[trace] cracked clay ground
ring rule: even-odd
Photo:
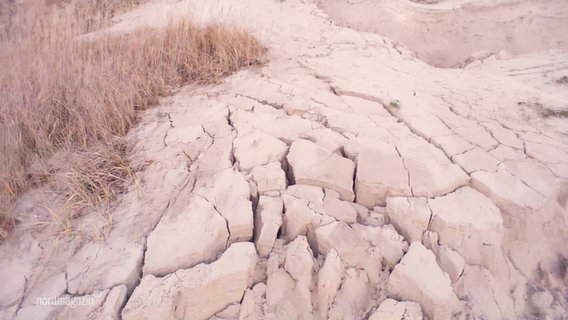
[[[462,69],[437,69],[417,59],[410,51],[383,37],[338,26],[311,1],[154,1],[126,15],[110,32],[123,32],[145,24],[158,25],[192,11],[199,22],[218,21],[231,22],[254,33],[268,48],[268,62],[261,68],[241,71],[215,86],[183,88],[153,109],[143,112],[139,125],[130,132],[132,166],[137,170],[137,181],[112,207],[98,209],[75,222],[72,239],[54,241],[55,226],[40,228],[25,224],[1,248],[0,319],[525,319],[565,319],[568,312],[567,289],[568,119],[553,116],[566,108],[567,86],[556,80],[568,73],[567,52],[529,54],[474,63]],[[41,215],[51,195],[36,191],[18,208],[30,216]],[[44,297],[68,298],[81,304],[75,308],[41,303]]]

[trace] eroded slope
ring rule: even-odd
[[[140,125],[130,133],[133,165],[138,169],[139,182],[106,213],[113,218],[111,225],[101,222],[101,212],[84,217],[75,225],[84,241],[47,243],[48,230],[21,233],[2,246],[1,274],[11,276],[0,297],[4,319],[44,318],[201,319],[422,319],[480,318],[501,319],[539,318],[545,315],[560,319],[566,312],[566,234],[568,159],[565,117],[543,117],[534,104],[558,111],[565,107],[556,92],[564,87],[548,86],[546,90],[527,81],[489,70],[443,70],[432,68],[380,36],[330,25],[328,17],[313,5],[298,1],[272,2],[154,2],[124,17],[114,30],[123,30],[193,10],[198,18],[231,21],[255,32],[269,47],[269,63],[261,69],[242,72],[213,87],[184,88],[156,108],[143,113]],[[75,308],[41,305],[40,297],[90,298],[91,304]]]

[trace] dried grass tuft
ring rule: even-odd
[[[125,158],[124,145],[115,141],[126,134],[133,124],[136,112],[155,104],[160,96],[166,95],[174,88],[190,83],[209,83],[216,82],[243,67],[260,64],[264,49],[257,40],[245,32],[217,25],[199,29],[187,21],[171,25],[163,30],[144,30],[126,35],[104,34],[91,41],[81,35],[108,25],[112,14],[124,9],[123,4],[133,5],[141,1],[96,1],[81,0],[77,1],[60,1],[52,5],[22,7],[12,11],[8,18],[0,19],[3,23],[0,34],[0,138],[0,237],[4,237],[11,222],[9,211],[14,200],[35,183],[53,181],[57,188],[66,192],[75,209],[106,203],[116,197],[122,183],[133,176]],[[31,170],[32,164],[44,161],[56,152],[70,152],[75,154],[68,171],[54,172],[50,169],[40,174]]]

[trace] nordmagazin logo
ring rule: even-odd
[[[74,297],[67,296],[63,297],[36,297],[36,305],[41,306],[67,306],[73,308],[78,307],[76,306],[94,305],[96,299],[92,296]]]

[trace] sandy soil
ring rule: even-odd
[[[387,37],[414,51],[419,58],[435,66],[448,67],[458,66],[472,56],[485,52],[497,54],[502,51],[514,55],[527,53],[544,52],[551,50],[566,50],[568,46],[566,27],[568,23],[568,3],[561,0],[530,0],[526,1],[510,0],[489,1],[485,0],[400,1],[396,0],[326,0],[318,4],[333,20],[341,25],[367,32],[373,32]]]

